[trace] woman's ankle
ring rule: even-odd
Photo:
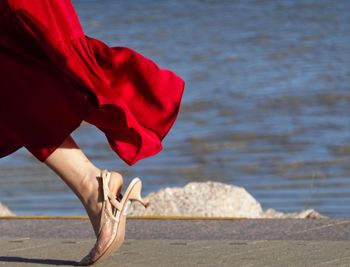
[[[93,167],[85,173],[81,179],[81,183],[80,185],[81,187],[79,191],[79,198],[85,207],[89,206],[93,203],[102,202],[103,200],[101,194],[102,196],[101,179],[99,178],[101,175],[101,170],[95,167]]]

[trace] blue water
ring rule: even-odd
[[[92,126],[84,125],[73,135],[79,144],[90,158],[101,168],[120,170],[127,181],[136,176],[143,177],[145,194],[169,186],[182,186],[191,181],[202,181],[213,180],[245,187],[265,208],[273,208],[283,211],[297,211],[311,207],[330,217],[350,217],[350,211],[350,45],[350,1],[315,0],[245,1],[221,0],[123,1],[73,0],[75,6],[87,35],[94,36],[113,46],[126,46],[136,50],[157,62],[162,67],[172,69],[185,79],[186,85],[182,108],[177,122],[165,141],[163,152],[132,167],[127,166],[109,149],[105,137]],[[0,201],[7,205],[18,214],[64,215],[85,214],[79,202],[59,178],[23,149],[10,156],[0,160]]]

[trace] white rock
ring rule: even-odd
[[[318,219],[327,218],[327,217],[323,215],[312,209],[308,209],[300,212],[296,212],[286,213],[280,212],[273,209],[268,209],[262,214],[262,218],[288,218],[307,219]]]
[[[15,216],[15,214],[9,210],[6,206],[1,203],[0,204],[0,216]]]
[[[270,209],[264,212],[259,202],[250,195],[244,188],[211,181],[206,182],[193,182],[188,184],[182,188],[166,188],[150,194],[144,198],[150,202],[150,206],[146,209],[137,203],[133,203],[128,212],[129,216],[165,216],[200,217],[223,217],[246,218],[326,218],[326,217],[311,209],[299,212],[291,213],[285,213]]]
[[[137,204],[133,204],[129,211],[129,215],[134,215],[141,216],[145,215],[162,216],[183,216],[218,217],[256,218],[261,217],[262,210],[261,206],[244,188],[228,185],[222,183],[209,181],[204,183],[194,182],[188,184],[182,188],[166,188],[154,193],[149,194],[145,199],[150,200],[150,206],[146,209]]]

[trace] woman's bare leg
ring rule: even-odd
[[[101,176],[101,170],[96,167],[85,155],[70,136],[62,143],[62,145],[58,148],[46,159],[45,163],[62,178],[62,179],[72,190],[80,200],[85,208],[89,217],[96,235],[98,232],[100,224],[100,218],[102,206],[102,193],[101,180],[97,178]],[[109,185],[111,193],[117,196],[120,192],[123,181],[122,177],[119,173],[113,172],[110,181]]]

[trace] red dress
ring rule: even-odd
[[[72,4],[67,0],[0,0],[0,157],[5,156],[24,146],[37,158],[43,162],[83,121],[93,124],[104,132],[112,149],[126,162],[130,165],[143,158],[153,155],[161,150],[161,142],[173,124],[178,113],[184,86],[184,82],[173,72],[158,68],[153,62],[134,51],[123,47],[110,47],[98,40],[85,36]]]

